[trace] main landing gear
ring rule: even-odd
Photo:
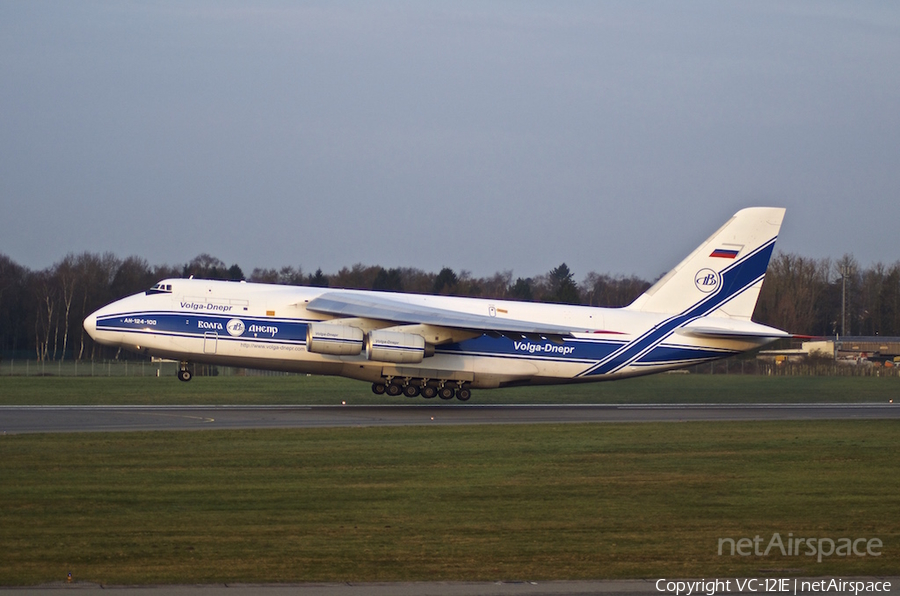
[[[451,400],[454,396],[461,401],[469,401],[472,391],[461,382],[449,382],[438,385],[431,385],[424,381],[417,381],[410,379],[403,381],[387,379],[372,384],[372,391],[377,395],[386,394],[390,396],[398,396],[402,394],[410,398],[418,396],[428,399],[439,397],[444,400]]]
[[[185,382],[189,382],[193,377],[193,371],[190,363],[186,362],[181,362],[179,369],[177,373],[177,378],[181,381]]]

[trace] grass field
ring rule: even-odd
[[[900,527],[896,421],[787,422],[489,426],[22,435],[0,437],[0,585],[24,585],[63,580],[70,571],[76,580],[115,584],[242,582],[549,579],[790,575],[895,575],[900,573]],[[0,378],[0,404],[240,404],[429,403],[421,399],[375,397],[365,383],[322,377],[200,377],[186,384],[170,378]],[[877,378],[664,375],[611,383],[474,392],[472,403],[634,403],[885,402],[898,395],[898,379]],[[881,557],[830,556],[821,563],[808,556],[718,556],[719,538],[769,538],[774,532],[803,538],[880,538]]]
[[[430,403],[425,399],[373,395],[367,383],[339,378],[312,376],[280,376],[276,377],[197,377],[189,383],[178,382],[174,377],[88,377],[70,378],[48,377],[0,377],[0,405],[25,404],[338,404],[345,400],[348,404]],[[900,378],[842,377],[727,375],[694,375],[676,374],[651,376],[612,382],[572,385],[473,391],[472,403],[707,403],[824,402],[886,402],[891,399],[900,400]],[[435,398],[431,403],[449,403]],[[455,400],[450,400],[454,405],[466,406]]]
[[[76,580],[117,584],[162,583],[439,580],[535,580],[593,578],[897,574],[900,569],[900,516],[895,514],[899,485],[895,421],[831,421],[819,422],[687,423],[285,430],[23,435],[0,437],[0,585],[23,585],[62,580],[70,571]],[[785,536],[882,539],[881,557],[827,557],[821,564],[809,556],[718,556],[718,538],[769,537],[775,531]]]

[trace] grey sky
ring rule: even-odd
[[[444,265],[482,275],[511,268],[515,276],[533,276],[566,261],[580,280],[589,270],[656,278],[743,206],[770,205],[789,208],[778,248],[815,258],[853,253],[863,265],[900,260],[900,2],[320,2],[0,2],[0,252],[33,269],[46,267],[70,252],[103,251],[145,257],[151,264],[180,264],[205,251],[245,269],[291,265],[331,272],[356,262],[437,270]]]

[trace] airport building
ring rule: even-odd
[[[900,365],[900,337],[862,336],[850,336],[846,337],[827,338],[805,341],[798,347],[785,349],[760,351],[757,357],[760,361],[770,363],[792,362],[796,363],[809,361],[811,359],[823,359],[834,360],[837,364],[895,367]]]

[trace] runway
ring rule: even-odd
[[[642,422],[895,419],[900,418],[900,405],[886,404],[770,404],[736,405],[684,404],[642,405],[448,405],[436,403],[419,405],[287,406],[147,406],[0,406],[0,434],[71,432],[98,432],[237,429],[453,425],[603,423]]]

